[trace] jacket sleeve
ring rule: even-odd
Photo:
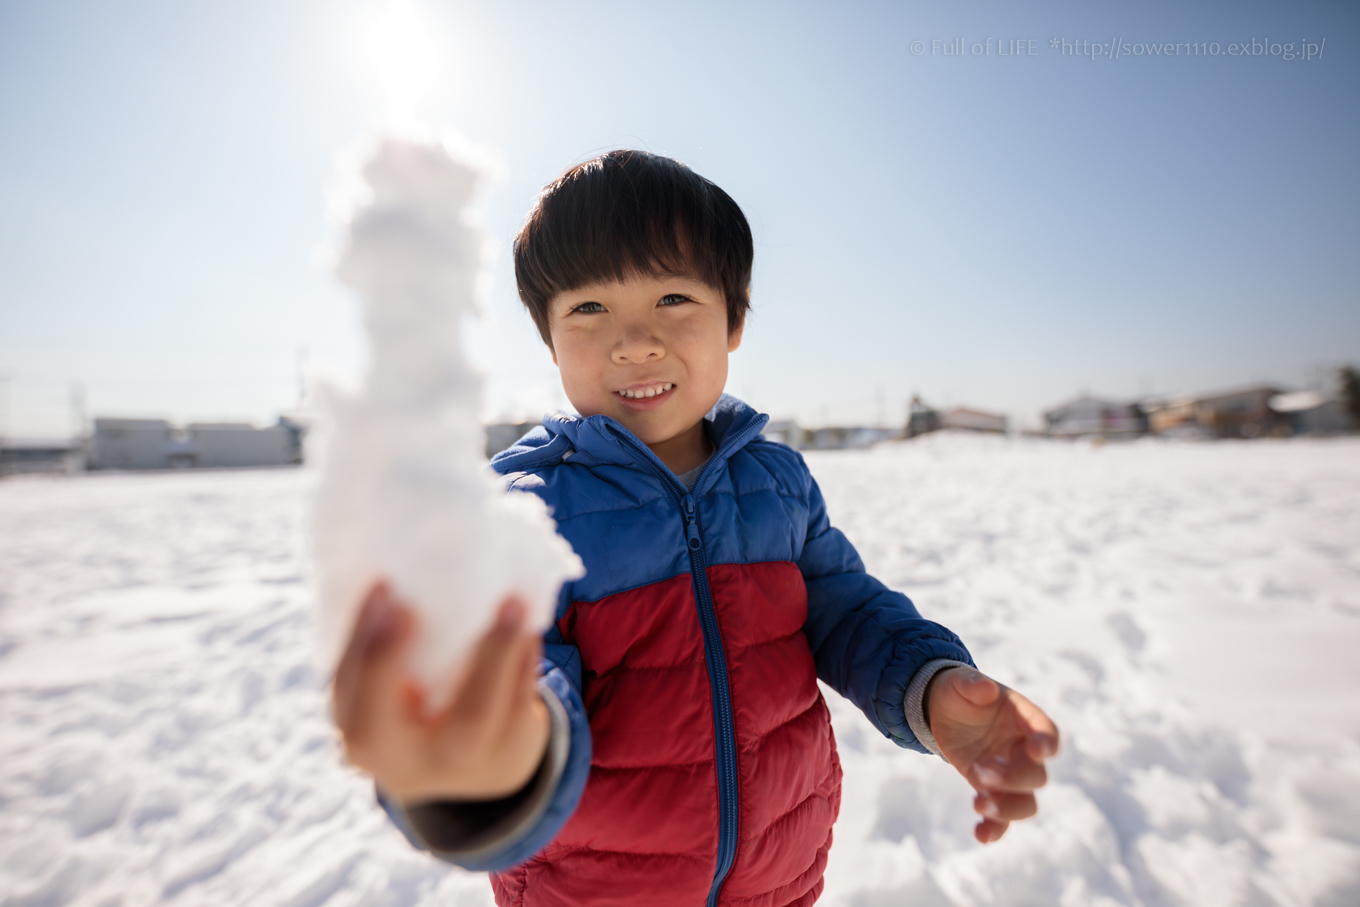
[[[547,643],[539,690],[549,709],[552,725],[549,745],[538,771],[522,791],[504,799],[485,802],[437,802],[402,805],[378,790],[378,801],[412,845],[471,871],[495,871],[507,869],[532,857],[553,839],[577,806],[589,774],[592,741],[581,693],[580,656],[575,646]]]
[[[904,706],[911,681],[927,663],[942,659],[974,665],[960,638],[944,627],[923,618],[908,597],[887,587],[867,573],[856,550],[841,532],[830,525],[821,491],[808,472],[808,530],[798,565],[807,584],[808,614],[804,629],[813,653],[819,678],[858,706],[880,732],[901,746],[925,753],[930,751],[912,730]]]

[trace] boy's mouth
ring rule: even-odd
[[[668,382],[658,382],[614,392],[623,398],[631,400],[641,400],[659,396],[671,390],[675,386]]]
[[[626,409],[635,412],[649,411],[664,405],[669,399],[675,387],[674,383],[666,382],[653,382],[613,392]]]

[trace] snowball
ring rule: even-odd
[[[333,671],[353,630],[364,595],[376,580],[386,577],[398,596],[413,607],[420,625],[410,667],[437,705],[448,698],[460,663],[491,622],[498,604],[513,592],[527,602],[534,627],[545,628],[551,623],[561,582],[584,575],[581,561],[558,534],[543,502],[529,493],[506,493],[485,464],[483,430],[479,420],[482,380],[463,355],[458,334],[464,317],[475,312],[482,237],[464,213],[480,174],[436,143],[382,141],[361,172],[370,194],[351,214],[336,273],[363,297],[371,361],[362,387],[349,393],[332,384],[319,388],[323,424],[319,444],[321,475],[312,514],[314,549],[319,572],[320,635],[324,663]]]

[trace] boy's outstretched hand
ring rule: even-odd
[[[397,602],[387,585],[379,582],[369,593],[333,683],[334,716],[350,762],[372,775],[383,790],[404,803],[440,800],[490,800],[514,794],[529,781],[543,758],[550,732],[550,718],[536,685],[541,643],[537,634],[524,628],[525,606],[513,597],[501,604],[494,626],[479,640],[450,704],[438,712],[427,714],[424,692],[405,669],[405,660],[416,629],[415,615]]]
[[[984,817],[975,829],[975,836],[983,845],[1000,839],[1012,821],[1029,818],[1038,811],[1034,791],[1045,784],[1047,777],[1044,761],[1058,753],[1059,731],[1046,714],[1025,697],[970,667],[955,667],[941,671],[931,681],[927,691],[927,711],[932,734],[946,759],[960,771],[977,792],[973,808]]]

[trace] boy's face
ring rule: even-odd
[[[742,329],[728,333],[726,303],[720,290],[687,276],[635,276],[627,280],[596,283],[558,295],[547,308],[554,362],[559,366],[564,392],[581,415],[609,415],[629,429],[671,466],[671,459],[659,448],[694,442],[703,447],[702,419],[720,397],[726,384],[729,353],[738,349]]]

